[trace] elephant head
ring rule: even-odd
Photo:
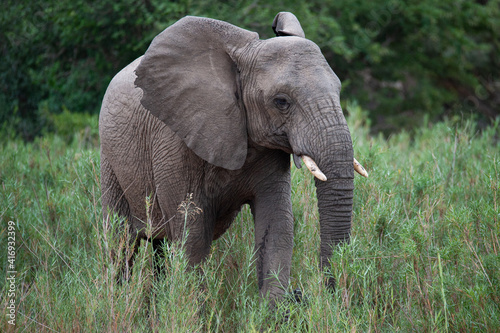
[[[301,157],[316,179],[321,235],[321,266],[326,266],[334,245],[349,238],[351,223],[353,191],[353,149],[350,133],[340,105],[340,81],[328,64],[317,45],[307,39],[296,17],[290,13],[278,13],[272,25],[277,37],[261,41],[257,34],[220,21],[205,18],[187,17],[168,28],[155,38],[136,70],[137,77],[135,84],[143,90],[142,105],[166,124],[201,158],[217,166],[231,170],[240,169],[245,162],[249,143],[273,149],[280,149],[294,156],[295,165],[301,167]]]

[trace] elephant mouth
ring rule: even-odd
[[[317,178],[322,181],[326,181],[327,178],[312,158],[306,155],[299,155],[293,154],[293,159],[295,164],[297,168],[301,169],[301,160],[303,161],[309,171]],[[368,174],[364,167],[353,157],[353,164],[354,170],[364,177],[368,178]]]

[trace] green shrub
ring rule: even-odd
[[[275,4],[255,0],[233,1],[162,1],[158,0],[140,1],[127,0],[111,1],[60,0],[20,1],[7,0],[0,17],[0,123],[9,122],[22,137],[30,139],[43,132],[47,120],[38,111],[43,104],[51,113],[61,113],[63,105],[73,112],[97,113],[105,90],[112,76],[134,59],[144,53],[153,37],[186,14],[217,18],[257,32],[264,38],[272,37],[271,22],[278,11],[293,11],[301,22],[307,36],[320,46],[330,64],[343,82],[342,98],[357,99],[363,108],[368,110],[375,131],[391,132],[421,124],[427,119],[433,121],[455,114],[475,114],[481,122],[499,117],[500,73],[499,52],[500,10],[499,1],[398,1],[394,0],[354,1],[345,0],[331,1],[316,0],[306,1],[285,0]]]

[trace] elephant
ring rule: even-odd
[[[327,268],[334,246],[349,239],[352,214],[355,162],[351,137],[340,103],[341,83],[314,42],[307,39],[296,16],[288,12],[279,12],[271,25],[277,37],[261,40],[258,34],[215,19],[188,16],[181,19],[156,36],[145,53],[123,69],[111,80],[103,99],[99,119],[102,203],[104,219],[113,213],[123,217],[130,234],[136,239],[152,238],[171,242],[180,241],[187,230],[184,246],[190,264],[193,268],[208,256],[212,243],[228,229],[243,205],[249,204],[254,219],[256,267],[260,296],[273,302],[282,298],[288,288],[294,235],[291,193],[291,157],[298,168],[304,163],[314,175],[317,192],[320,230],[320,267]],[[188,219],[177,209],[189,193],[199,212]],[[145,221],[151,220],[152,235],[146,232]],[[145,209],[146,197],[152,198],[149,213]]]

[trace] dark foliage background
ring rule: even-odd
[[[47,131],[62,131],[67,121],[76,126],[98,112],[102,97],[112,76],[134,59],[144,53],[153,37],[165,28],[185,15],[205,16],[220,19],[257,32],[264,38],[272,37],[271,23],[276,13],[284,10],[294,12],[301,22],[307,37],[319,44],[332,67],[343,82],[342,97],[347,100],[356,100],[369,112],[373,130],[388,132],[417,125],[425,119],[432,121],[465,113],[477,114],[477,120],[485,123],[500,115],[500,1],[421,0],[399,1],[374,0],[370,1],[343,0],[329,1],[312,0],[308,1],[284,0],[272,3],[259,0],[229,1],[186,0],[174,1],[146,0],[103,0],[95,1],[73,0],[4,0],[0,17],[0,125],[10,133],[30,139]]]

